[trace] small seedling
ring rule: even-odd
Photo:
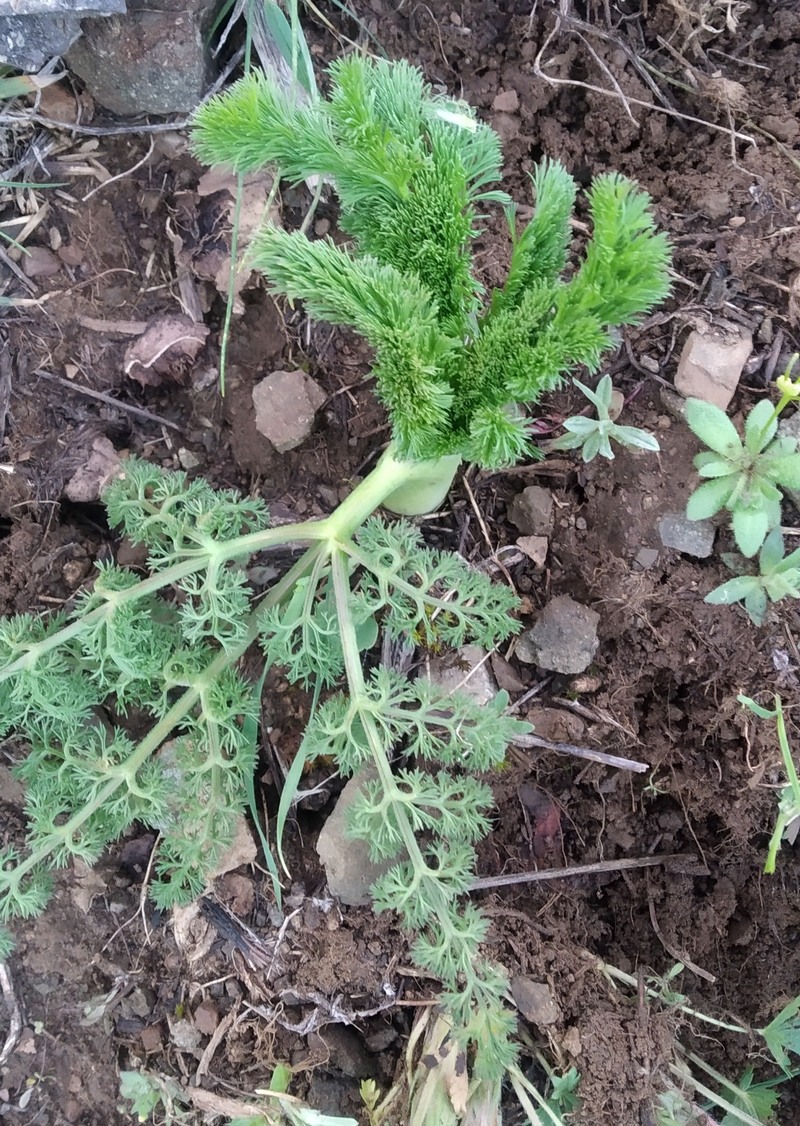
[[[264,77],[251,76],[200,109],[194,135],[197,151],[242,173],[273,163],[292,181],[317,176],[335,185],[350,248],[267,225],[253,241],[252,258],[276,293],[304,301],[310,316],[355,327],[375,349],[375,383],[391,421],[392,441],[375,468],[327,519],[273,527],[264,504],[131,459],[104,497],[110,525],[149,550],[145,576],[109,563],[67,613],[46,621],[29,615],[0,621],[0,737],[18,731],[31,746],[19,773],[26,783],[29,833],[26,849],[6,848],[0,857],[0,921],[39,912],[52,892],[52,871],[78,856],[90,864],[137,819],[161,831],[151,893],[163,908],[200,894],[231,839],[254,769],[258,692],[236,666],[257,641],[268,663],[282,666],[290,681],[325,691],[292,766],[293,778],[311,756],[328,755],[345,775],[370,764],[375,775],[351,810],[349,830],[391,867],[372,888],[375,909],[396,911],[412,934],[416,963],[443,984],[442,1005],[473,1079],[496,1093],[516,1055],[506,973],[481,955],[490,919],[464,897],[473,876],[476,844],[490,829],[491,790],[481,776],[501,763],[507,743],[527,727],[506,714],[505,694],[482,708],[423,679],[411,680],[365,656],[380,630],[431,649],[474,641],[490,649],[517,631],[515,596],[454,555],[427,549],[414,525],[375,518],[381,505],[406,516],[428,512],[442,501],[463,458],[489,468],[511,464],[530,451],[527,406],[581,362],[595,370],[614,326],[634,321],[668,292],[668,245],[654,229],[647,196],[618,174],[598,177],[588,196],[594,231],[579,269],[563,280],[577,185],[561,166],[545,161],[533,177],[537,207],[531,222],[517,235],[509,197],[491,188],[503,166],[498,137],[464,105],[433,96],[416,68],[354,56],[331,67],[331,96],[302,106]],[[472,266],[480,209],[494,202],[506,207],[515,233],[509,276],[487,302]],[[306,545],[306,551],[264,596],[249,587],[246,568],[253,555],[290,543]]]
[[[800,488],[800,454],[796,438],[776,436],[779,417],[789,403],[800,399],[800,379],[792,380],[791,371],[797,359],[795,354],[781,377],[775,382],[782,396],[775,407],[766,399],[757,404],[747,416],[743,441],[732,422],[720,408],[701,400],[689,399],[686,405],[686,420],[693,432],[709,448],[695,456],[694,464],[704,481],[689,498],[686,516],[692,520],[706,519],[725,509],[731,513],[731,525],[738,548],[748,559],[756,554],[770,531],[780,525],[782,495],[779,488]]]
[[[738,695],[738,701],[762,719],[775,720],[780,750],[787,781],[780,791],[778,806],[778,815],[773,833],[770,840],[767,858],[764,869],[765,873],[771,874],[775,871],[777,855],[784,840],[794,843],[800,829],[800,782],[788,738],[782,704],[780,696],[775,695],[775,707],[771,710],[764,708],[751,698],[744,695]]]
[[[712,590],[703,600],[710,604],[731,604],[742,602],[752,622],[759,627],[763,623],[769,601],[775,603],[787,597],[800,598],[800,548],[785,556],[784,540],[779,528],[774,528],[767,536],[759,553],[759,575],[738,575]],[[738,558],[725,555],[722,560],[733,569]]]
[[[642,429],[618,424],[611,416],[613,385],[610,375],[604,375],[594,392],[577,379],[573,379],[574,384],[596,408],[597,418],[593,419],[580,414],[566,419],[563,424],[568,433],[549,443],[548,449],[581,449],[583,461],[587,463],[593,460],[598,454],[608,459],[615,459],[611,444],[612,440],[628,448],[659,452],[660,448],[657,438]]]

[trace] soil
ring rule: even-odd
[[[800,863],[796,849],[783,847],[776,876],[762,874],[781,761],[772,729],[743,715],[736,694],[798,701],[800,614],[784,604],[757,630],[739,610],[707,606],[701,597],[727,575],[718,551],[731,546],[721,530],[714,556],[702,561],[660,547],[659,516],[681,511],[692,486],[693,438],[671,412],[670,386],[688,327],[723,316],[752,329],[755,343],[732,413],[748,410],[799,341],[797,279],[800,266],[800,14],[795,3],[562,5],[476,0],[418,5],[369,0],[352,20],[336,4],[322,5],[328,25],[309,15],[306,29],[315,56],[325,61],[339,50],[329,28],[353,40],[374,33],[388,54],[420,64],[432,83],[466,98],[497,128],[504,140],[506,187],[523,206],[530,198],[528,175],[543,154],[559,158],[583,184],[608,169],[634,176],[649,192],[674,246],[675,290],[667,306],[626,337],[607,368],[627,397],[626,421],[659,432],[662,455],[625,453],[584,466],[568,455],[457,483],[445,515],[423,527],[427,536],[478,561],[517,541],[507,505],[528,483],[546,484],[555,496],[556,520],[545,568],[512,551],[504,556],[527,623],[553,595],[566,594],[600,612],[600,647],[587,674],[546,677],[505,648],[494,669],[542,735],[647,763],[642,775],[543,751],[511,751],[508,768],[493,782],[498,818],[478,858],[480,876],[678,854],[682,860],[475,893],[492,920],[489,953],[512,973],[546,983],[559,1015],[527,1033],[553,1065],[580,1071],[578,1124],[649,1126],[655,1094],[670,1080],[676,1039],[733,1080],[753,1064],[759,1079],[776,1073],[754,1042],[644,1001],[643,982],[686,962],[678,987],[697,1011],[762,1028],[800,991]],[[369,358],[360,342],[273,301],[257,281],[244,292],[232,335],[225,397],[216,384],[225,303],[209,280],[188,283],[210,331],[197,358],[175,362],[157,383],[125,374],[132,324],[186,311],[176,255],[225,250],[228,230],[219,197],[199,194],[200,169],[179,134],[165,134],[135,171],[90,190],[76,178],[30,241],[55,251],[58,273],[35,279],[37,301],[4,310],[0,421],[5,420],[0,487],[0,614],[59,609],[89,580],[91,564],[116,550],[96,498],[67,500],[68,484],[98,441],[265,497],[279,518],[327,513],[383,448],[388,429],[365,380]],[[330,902],[312,843],[337,793],[331,783],[302,809],[287,838],[292,873],[277,977],[256,955],[259,939],[273,950],[279,925],[268,878],[252,864],[223,876],[197,919],[174,921],[157,913],[142,892],[153,836],[131,834],[91,873],[67,870],[45,915],[19,925],[0,1031],[3,1041],[19,1005],[20,1036],[0,1075],[0,1116],[19,1124],[103,1126],[135,1120],[119,1098],[119,1072],[143,1067],[182,1086],[192,1109],[175,1111],[172,1121],[199,1122],[210,1098],[242,1098],[267,1085],[276,1062],[292,1065],[293,1091],[327,1113],[362,1115],[358,1082],[371,1076],[384,1091],[403,1073],[405,1049],[418,1006],[436,991],[411,971],[407,948],[392,919]],[[250,391],[264,374],[300,366],[309,371],[327,393],[314,432],[299,450],[279,455],[255,429]],[[275,762],[290,762],[310,702],[275,674],[265,688],[266,735],[260,796],[269,817],[276,813]],[[147,155],[149,138],[105,136],[73,159],[98,161],[114,177]],[[12,740],[0,748],[0,837],[22,831],[21,793],[8,768],[25,750]],[[480,268],[488,284],[501,277],[509,251],[499,222],[481,240]],[[798,1080],[781,1085],[780,1123],[800,1122]],[[283,195],[283,223],[300,225],[308,199],[300,188]],[[575,393],[563,391],[542,407],[552,425],[576,408]],[[615,987],[597,969],[601,961],[639,977],[640,991]],[[647,570],[636,562],[642,548],[660,549]],[[323,203],[316,221],[335,225],[335,210]],[[787,504],[784,521],[795,528],[800,518]],[[800,743],[792,706],[788,732]],[[319,763],[306,788],[327,775]]]

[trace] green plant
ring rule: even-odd
[[[788,404],[800,398],[800,381],[792,381],[790,373],[797,359],[795,354],[782,376],[776,382],[782,397],[774,408],[768,400],[763,400],[750,411],[745,423],[743,441],[730,420],[720,408],[701,400],[689,399],[686,405],[686,420],[692,430],[709,449],[695,456],[694,464],[704,481],[689,498],[686,517],[693,520],[706,519],[726,508],[731,514],[731,524],[737,545],[745,558],[754,556],[771,530],[780,524],[781,487],[800,488],[800,455],[795,437],[776,437],[778,418]]]
[[[785,838],[793,842],[800,827],[800,782],[788,738],[781,697],[776,695],[774,699],[775,707],[771,710],[765,708],[746,695],[738,695],[737,700],[760,718],[775,720],[779,746],[787,780],[781,789],[778,804],[778,817],[770,840],[767,858],[764,869],[765,873],[771,874],[775,871],[777,855]]]
[[[25,616],[0,622],[0,734],[21,731],[32,748],[19,771],[27,784],[28,851],[6,850],[0,859],[0,919],[31,915],[43,908],[51,889],[51,870],[78,856],[90,863],[136,819],[162,830],[152,895],[164,907],[196,896],[228,843],[254,767],[253,721],[259,698],[236,664],[253,642],[294,681],[332,691],[311,718],[293,774],[309,755],[329,754],[345,774],[371,763],[376,774],[352,812],[350,831],[369,842],[372,855],[396,861],[373,888],[375,908],[395,910],[415,936],[417,964],[443,981],[443,1002],[457,1044],[472,1046],[473,1073],[494,1090],[515,1056],[505,973],[479,954],[489,921],[473,904],[460,905],[473,873],[475,842],[489,830],[490,788],[477,777],[501,762],[507,742],[526,727],[505,714],[505,695],[484,708],[378,666],[365,670],[363,652],[382,629],[432,648],[474,640],[490,648],[516,631],[515,598],[453,555],[430,551],[410,523],[385,524],[372,515],[382,505],[405,514],[421,514],[442,501],[463,456],[489,466],[510,463],[530,449],[522,403],[533,400],[579,361],[594,367],[609,342],[608,327],[632,321],[667,292],[667,241],[654,232],[646,195],[617,175],[598,178],[588,196],[595,229],[581,266],[569,281],[562,280],[576,185],[561,167],[545,161],[534,178],[538,204],[533,219],[515,239],[508,279],[485,306],[471,266],[477,207],[497,200],[514,216],[506,195],[486,188],[500,175],[499,139],[463,105],[433,97],[410,66],[353,59],[333,65],[330,99],[299,107],[263,78],[248,78],[199,111],[194,143],[205,158],[230,161],[240,173],[272,160],[292,179],[331,176],[342,204],[342,224],[356,241],[352,250],[267,226],[255,241],[253,256],[276,292],[303,299],[311,315],[356,327],[375,348],[377,387],[392,422],[392,442],[374,470],[327,519],[272,528],[264,505],[131,459],[104,497],[110,524],[149,550],[146,578],[117,565],[100,566],[94,585],[69,613],[47,621]],[[308,544],[305,553],[263,598],[248,587],[245,564],[254,554],[288,543]],[[392,764],[401,747],[410,765]]]
[[[594,392],[577,379],[573,379],[574,384],[596,408],[597,418],[593,419],[580,414],[566,419],[563,424],[568,433],[549,443],[549,449],[581,449],[583,461],[589,463],[599,454],[608,459],[614,459],[614,453],[611,447],[612,440],[628,448],[636,448],[656,452],[660,450],[659,443],[653,435],[639,428],[617,424],[610,414],[614,389],[610,375],[604,375]]]
[[[800,548],[785,556],[784,540],[779,528],[774,528],[765,539],[759,553],[759,575],[739,575],[719,585],[706,596],[704,601],[711,604],[732,604],[742,601],[751,620],[756,626],[763,623],[769,601],[775,603],[787,597],[800,598]],[[722,556],[727,565],[733,568],[740,557]]]

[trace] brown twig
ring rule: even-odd
[[[558,868],[488,877],[479,877],[470,882],[468,890],[472,891],[489,889],[523,883],[543,882],[556,879],[578,877],[639,869],[669,864],[676,859],[684,859],[684,854],[663,854],[657,856],[607,861],[565,868]]]
[[[631,771],[637,773],[645,773],[651,768],[648,764],[596,750],[562,742],[553,742],[534,735],[521,735],[514,738],[513,744],[521,749],[540,748],[596,762],[619,769]]]
[[[81,386],[53,374],[38,369],[35,374],[40,377],[74,391],[82,395],[95,399],[120,410],[141,418],[167,427],[177,431],[181,430],[180,426],[172,421],[154,413],[124,402],[105,393]]]

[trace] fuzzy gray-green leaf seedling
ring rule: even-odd
[[[731,513],[731,525],[739,551],[748,558],[756,554],[770,531],[780,524],[782,495],[779,487],[795,489],[800,487],[800,455],[797,438],[777,436],[778,419],[785,407],[800,397],[800,382],[791,380],[791,370],[797,359],[794,355],[783,375],[776,382],[782,396],[775,407],[766,399],[757,404],[747,416],[742,439],[731,421],[719,407],[701,400],[689,399],[686,405],[686,421],[708,449],[695,456],[694,464],[704,481],[689,498],[686,517],[693,520],[706,519],[725,509]]]
[[[549,443],[548,450],[581,449],[583,461],[587,463],[593,460],[598,454],[608,459],[615,459],[611,444],[612,440],[630,449],[640,449],[658,453],[660,447],[656,438],[648,432],[636,427],[618,424],[610,415],[614,389],[610,375],[604,375],[593,392],[575,377],[573,383],[595,407],[598,417],[593,419],[579,414],[566,419],[563,424],[568,433]]]

